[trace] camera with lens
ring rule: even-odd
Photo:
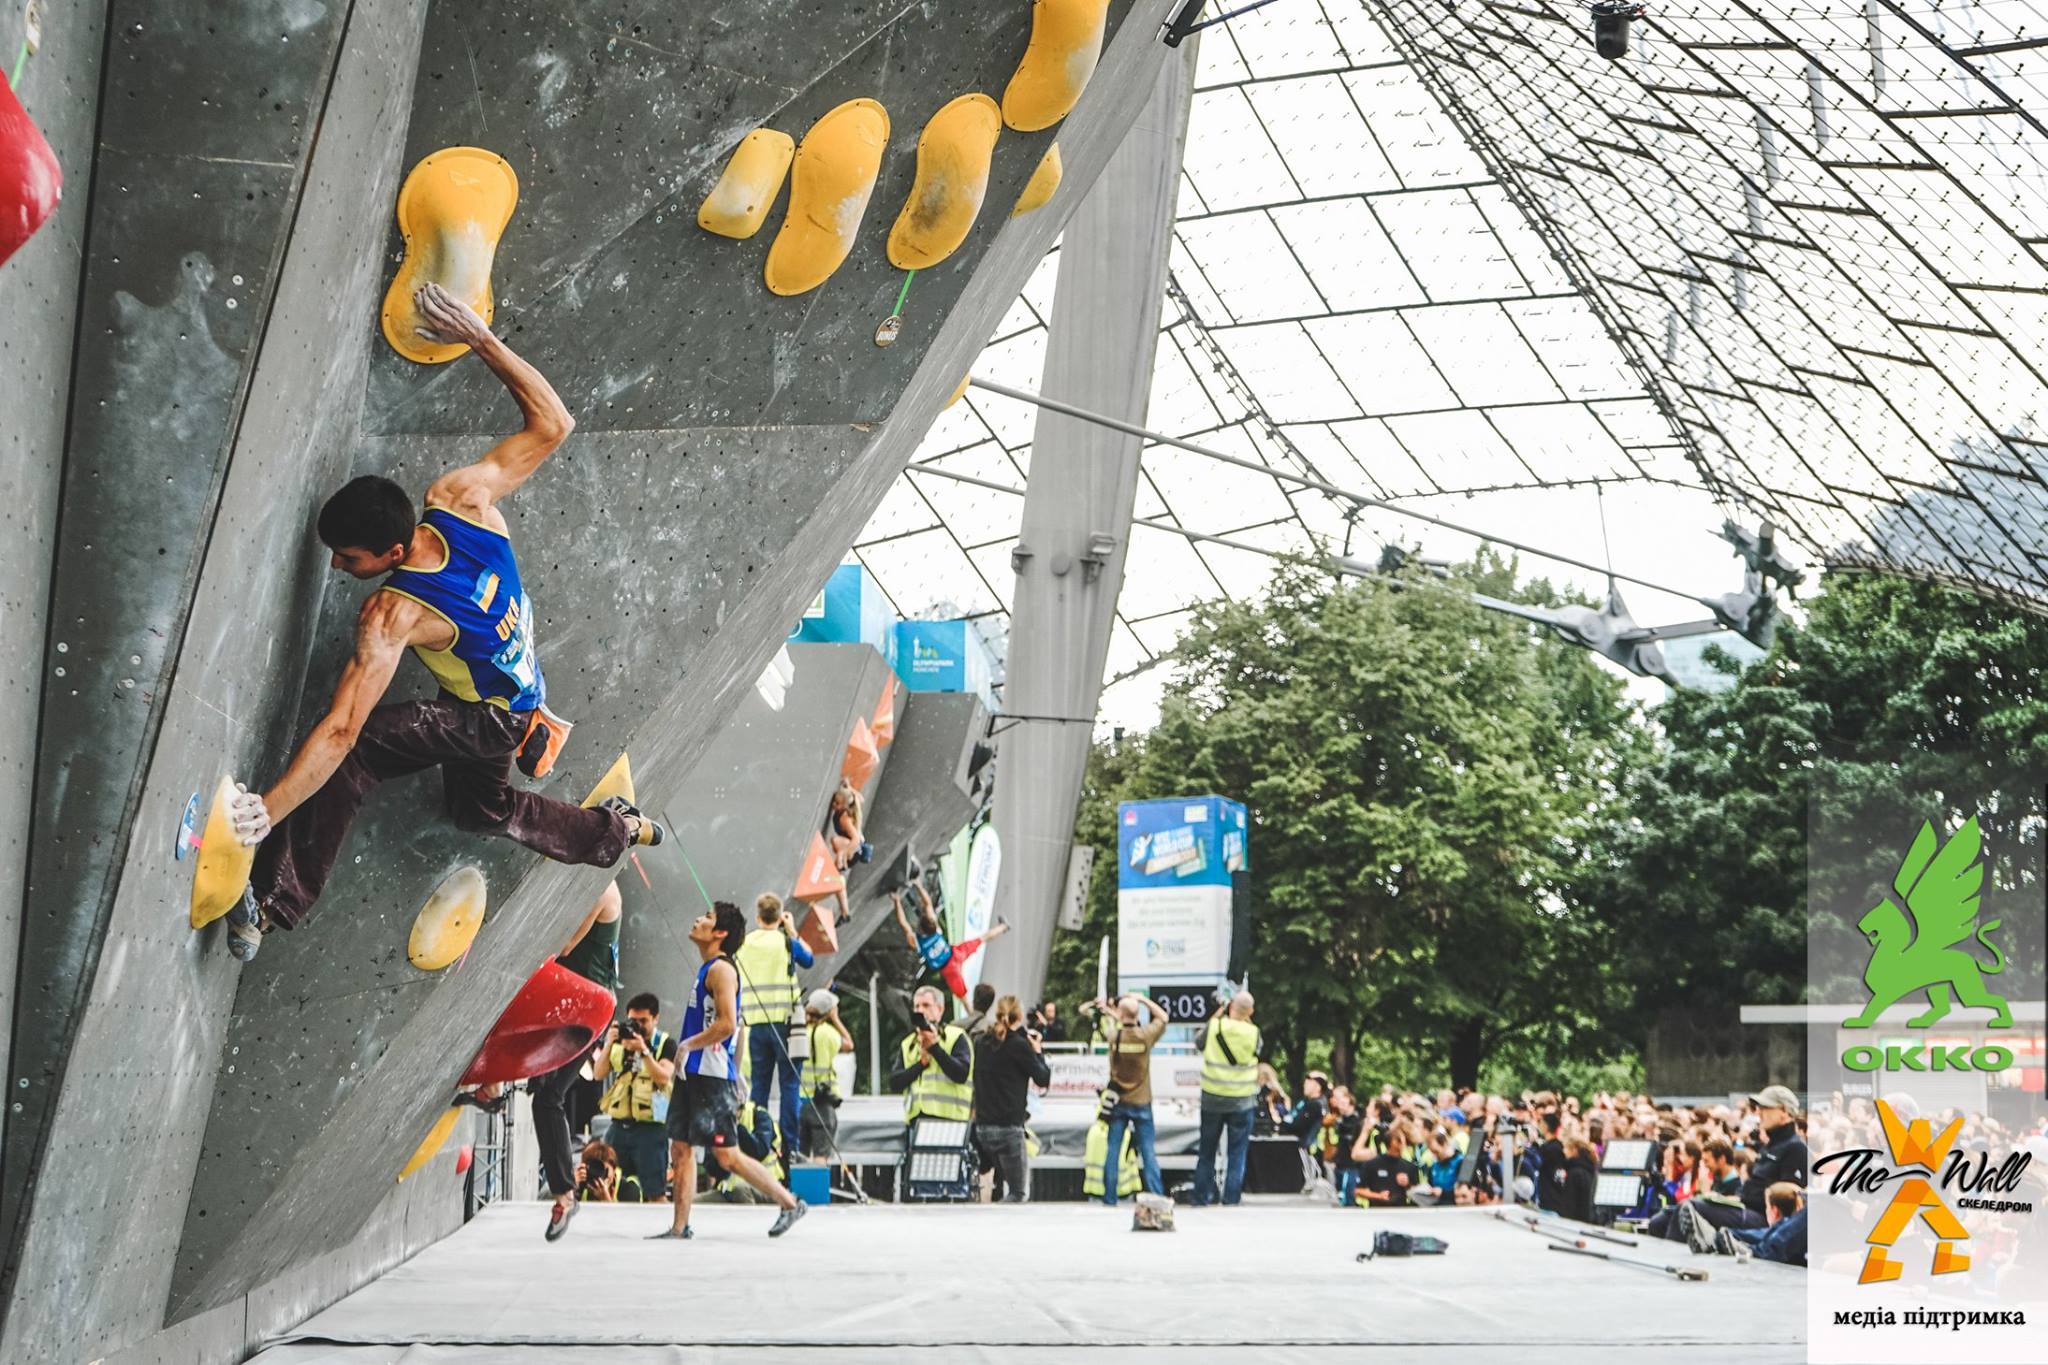
[[[628,1016],[618,1021],[618,1042],[623,1046],[629,1038],[638,1038],[644,1046],[649,1040],[648,1034],[642,1022]],[[635,1052],[628,1050],[626,1060],[629,1069],[636,1072],[642,1069],[645,1060],[643,1052]]]

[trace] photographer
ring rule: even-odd
[[[904,1039],[900,1051],[901,1065],[887,1077],[891,1093],[905,1093],[905,1126],[920,1116],[965,1120],[971,1117],[973,1056],[966,1034],[955,1025],[943,1023],[944,997],[935,986],[919,986],[913,997],[912,1032]]]
[[[784,1160],[798,1139],[799,1075],[787,1042],[799,998],[798,970],[815,964],[812,950],[799,938],[779,896],[763,893],[757,900],[757,927],[747,934],[734,957],[740,978],[740,1011],[747,1024],[745,1045],[754,1117],[754,1136],[762,1149],[782,1148]],[[770,1119],[768,1105],[771,1083],[779,1089],[779,1127]]]
[[[853,1051],[852,1035],[838,1015],[839,996],[822,988],[812,991],[804,1006],[809,1045],[807,1062],[802,1071],[801,1084],[803,1102],[799,1127],[801,1151],[808,1156],[819,1156],[836,1149],[838,1111],[842,1098],[838,1093],[834,1059],[843,1051]]]
[[[1034,1007],[1028,1019],[1028,1027],[1040,1034],[1042,1042],[1066,1042],[1067,1032],[1065,1023],[1058,1015],[1057,1002],[1047,1000]]]
[[[1109,1045],[1109,1088],[1115,1099],[1108,1115],[1107,1152],[1102,1176],[1104,1203],[1115,1207],[1118,1195],[1117,1166],[1126,1129],[1132,1133],[1146,1193],[1163,1194],[1164,1186],[1157,1160],[1150,1069],[1152,1050],[1164,1032],[1168,1020],[1165,1010],[1149,997],[1132,994],[1113,1002],[1105,999],[1082,1006],[1084,1011],[1097,1013],[1096,1028]],[[1148,1022],[1139,1024],[1141,1012],[1150,1017]]]
[[[659,1001],[653,993],[641,993],[628,1000],[625,1018],[612,1026],[606,1045],[591,1065],[593,1077],[603,1088],[600,1109],[612,1119],[607,1138],[618,1154],[620,1189],[628,1202],[654,1202],[666,1196],[668,1159],[665,1117],[676,1069],[676,1042],[658,1029]]]
[[[604,1142],[593,1140],[583,1149],[576,1168],[577,1198],[584,1202],[617,1202],[619,1177],[616,1151]]]
[[[1240,1202],[1259,1087],[1260,1031],[1251,1021],[1255,1003],[1249,991],[1240,991],[1205,1025],[1200,1042],[1201,1057],[1199,1130],[1193,1201],[1199,1207],[1218,1202],[1215,1168],[1219,1145],[1223,1146],[1226,1168],[1220,1202],[1231,1206]]]
[[[987,1032],[975,1040],[974,1099],[976,1117],[974,1139],[983,1161],[994,1168],[994,1197],[1003,1202],[1020,1203],[1026,1200],[1028,1160],[1025,1129],[1030,1085],[1050,1086],[1052,1073],[1043,1056],[1041,1035],[1024,1027],[1022,1004],[1014,994],[997,999],[990,1014]]]

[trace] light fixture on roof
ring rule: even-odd
[[[1595,49],[1600,55],[1611,60],[1618,60],[1627,55],[1631,22],[1645,15],[1646,7],[1631,0],[1602,0],[1591,5]]]

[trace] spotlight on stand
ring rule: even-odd
[[[1631,22],[1645,15],[1645,6],[1628,0],[1603,0],[1590,6],[1596,51],[1607,59],[1618,60],[1627,55]]]

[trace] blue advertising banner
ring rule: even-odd
[[[966,620],[903,621],[896,624],[895,668],[911,690],[978,694],[993,710],[993,661],[978,631]]]
[[[1120,803],[1119,807],[1119,889],[1197,884],[1229,886],[1231,872],[1248,869],[1246,808],[1240,803],[1214,796]]]
[[[861,565],[839,565],[788,637],[792,642],[821,643],[867,643],[894,663],[895,636],[893,614],[879,588]]]
[[[1232,921],[1232,873],[1249,870],[1246,807],[1221,797],[1205,796],[1119,804],[1118,978],[1120,990],[1145,990],[1164,985],[1213,985],[1225,979],[1229,961]]]

